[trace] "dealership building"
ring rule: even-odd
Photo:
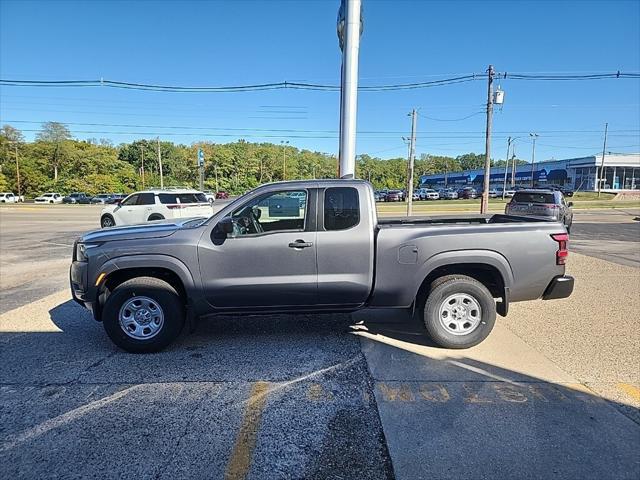
[[[517,165],[514,170],[512,164],[506,168],[507,186],[514,185],[531,186],[533,177],[534,186],[556,185],[569,187],[576,190],[585,191],[594,191],[598,189],[597,179],[599,176],[602,191],[616,192],[626,190],[640,190],[640,154],[623,154],[607,153],[604,158],[604,167],[601,175],[602,156],[598,155],[562,160],[536,162],[532,168],[532,164]],[[420,187],[440,188],[445,187],[460,188],[464,186],[472,186],[481,189],[484,181],[484,169],[478,169],[420,176]],[[490,183],[492,187],[501,187],[504,181],[505,173],[505,167],[492,167],[490,175]]]

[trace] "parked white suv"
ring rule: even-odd
[[[11,192],[3,192],[1,193],[0,194],[0,203],[17,203],[20,199]]]
[[[34,199],[35,204],[55,204],[62,203],[63,197],[60,193],[46,193]]]
[[[128,196],[116,205],[108,205],[101,211],[100,224],[102,228],[143,223],[149,221],[178,218],[205,217],[211,216],[213,212],[212,207],[204,193],[195,190],[185,189],[173,189],[169,190],[151,190],[136,192]]]
[[[440,199],[440,197],[439,193],[435,190],[427,188],[423,188],[421,189],[420,190],[420,195],[421,199],[428,200],[436,200]]]

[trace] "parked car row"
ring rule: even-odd
[[[84,192],[75,192],[65,195],[55,192],[47,192],[33,199],[35,204],[91,204],[114,205],[119,203],[124,199],[129,196],[122,193],[103,193],[93,196],[88,195]],[[11,203],[24,202],[24,197],[15,195],[10,192],[4,192],[0,194],[0,203]],[[210,204],[214,203],[215,199],[229,199],[229,194],[224,191],[213,192],[207,191],[203,193]],[[171,188],[167,190],[190,190],[187,188]]]

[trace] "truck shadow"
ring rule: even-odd
[[[251,385],[267,382],[267,401],[257,433],[258,447],[253,456],[251,473],[258,478],[393,478],[394,470],[415,478],[637,478],[640,472],[636,454],[640,446],[640,426],[619,412],[632,406],[605,400],[582,386],[550,381],[467,356],[464,351],[439,350],[441,355],[425,354],[421,348],[433,346],[422,333],[419,320],[402,312],[362,312],[357,315],[279,315],[248,317],[221,317],[202,323],[194,334],[185,334],[170,349],[154,355],[131,355],[114,347],[98,322],[71,300],[49,310],[51,326],[34,331],[0,330],[3,367],[0,403],[3,413],[2,474],[4,478],[46,477],[51,475],[87,477],[101,471],[106,479],[127,476],[221,478],[250,397]],[[142,437],[146,445],[133,464],[125,453]],[[286,470],[273,470],[273,458]],[[104,451],[122,452],[105,457]]]

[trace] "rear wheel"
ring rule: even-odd
[[[452,275],[437,279],[433,282],[424,307],[424,321],[426,329],[435,343],[445,348],[460,349],[468,348],[480,343],[489,335],[495,323],[496,315],[496,304],[491,294],[483,284],[470,277],[462,275]]]
[[[151,277],[139,277],[127,281],[116,287],[106,301],[103,309],[102,318],[105,330],[113,342],[122,349],[132,353],[144,353],[160,351],[177,338],[184,324],[184,303],[174,288],[164,281]]]

